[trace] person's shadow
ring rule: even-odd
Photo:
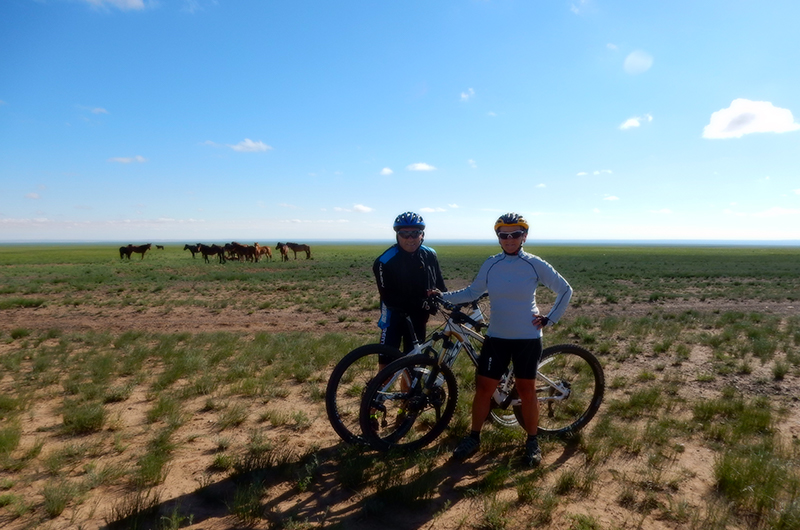
[[[483,453],[464,462],[449,459],[449,445],[438,445],[410,455],[355,452],[342,444],[318,450],[301,461],[258,469],[230,476],[173,499],[155,503],[136,513],[109,523],[103,528],[110,530],[163,528],[167,519],[173,527],[193,526],[200,529],[205,522],[216,521],[213,526],[220,529],[220,520],[226,528],[244,528],[265,525],[281,529],[291,522],[307,522],[319,527],[334,525],[343,528],[414,528],[429,527],[438,515],[473,495],[462,483],[471,481],[473,488],[481,488],[481,478],[502,461],[504,465],[513,465],[515,457],[494,453]],[[373,469],[379,459],[383,471],[376,476],[367,477],[361,488],[347,486],[340,475],[341,469],[354,463],[353,459],[364,459],[363,467]],[[578,443],[565,442],[556,460],[542,466],[539,472],[558,469],[578,453]],[[309,465],[309,459],[313,459],[313,476],[304,487],[302,495],[298,487],[298,478]],[[420,471],[418,462],[433,458],[438,464],[431,465]],[[242,500],[243,492],[256,492],[251,499]]]

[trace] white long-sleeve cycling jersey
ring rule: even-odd
[[[491,314],[487,336],[510,339],[528,339],[541,337],[543,333],[532,324],[533,315],[539,314],[535,296],[538,285],[542,284],[554,292],[558,296],[546,317],[555,324],[566,310],[573,291],[567,281],[547,262],[536,256],[520,250],[515,256],[501,253],[486,259],[471,285],[463,289],[441,294],[444,299],[452,303],[465,303],[476,299],[488,291]]]

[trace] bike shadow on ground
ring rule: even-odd
[[[487,477],[500,466],[508,466],[511,474],[557,470],[579,453],[579,443],[567,440],[555,445],[549,443],[544,465],[536,471],[520,466],[517,450],[491,451],[483,452],[464,461],[453,460],[450,455],[454,442],[446,441],[412,455],[375,453],[367,450],[359,452],[342,443],[312,453],[313,470],[301,462],[252,470],[216,481],[189,493],[158,503],[147,510],[113,522],[104,527],[110,530],[159,527],[166,518],[178,519],[179,527],[205,528],[212,523],[214,528],[285,527],[291,523],[312,523],[316,526],[335,526],[357,530],[375,528],[377,524],[386,529],[428,527],[444,512],[463,502],[470,502],[488,488]],[[367,477],[359,487],[348,486],[342,479],[343,466],[352,466],[352,459],[365,459],[363,464],[383,468],[385,474]],[[245,506],[237,496],[253,487],[258,488],[260,495]],[[302,488],[299,483],[304,477],[309,480]]]

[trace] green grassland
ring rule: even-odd
[[[0,293],[7,308],[14,304],[9,298],[39,298],[48,303],[47,294],[65,295],[69,300],[83,297],[93,292],[131,294],[140,297],[164,291],[204,291],[232,287],[253,294],[281,291],[310,290],[319,293],[364,291],[356,293],[356,299],[374,292],[371,269],[372,261],[385,247],[376,245],[330,245],[314,247],[314,260],[268,261],[249,263],[207,264],[176,246],[148,252],[145,259],[120,260],[115,246],[0,246]],[[552,263],[575,287],[577,303],[654,301],[658,299],[796,301],[800,296],[800,250],[792,248],[717,248],[550,246],[532,247],[528,249]],[[451,245],[436,247],[446,279],[460,286],[471,279],[484,259],[498,250],[495,246]],[[170,301],[153,296],[160,304]]]
[[[169,309],[184,306],[254,313],[285,310],[288,319],[323,313],[331,323],[354,318],[372,326],[379,307],[370,266],[386,245],[314,245],[312,260],[208,263],[175,245],[122,261],[115,245],[0,245],[0,526],[11,528],[177,528],[230,518],[230,525],[263,528],[372,528],[376,527],[621,529],[625,528],[800,529],[800,414],[797,396],[800,369],[800,248],[527,246],[554,266],[576,289],[571,308],[546,341],[578,343],[594,351],[605,366],[608,389],[600,414],[575,440],[544,440],[546,466],[531,472],[513,464],[522,432],[487,427],[480,461],[459,467],[447,462],[447,454],[468,428],[472,373],[466,362],[457,366],[461,395],[456,417],[440,440],[414,455],[380,455],[339,444],[325,422],[323,395],[329,369],[350,349],[376,339],[375,331],[332,332],[322,324],[313,334],[271,330],[159,333],[141,328],[122,332],[45,329],[32,325],[41,310]],[[435,245],[449,286],[465,286],[497,246]],[[185,465],[203,458],[195,487],[178,501],[161,498],[163,488]],[[708,475],[685,460],[695,452],[711,454]],[[28,314],[31,325],[3,326],[4,312]],[[143,421],[131,427],[125,412],[141,405]]]

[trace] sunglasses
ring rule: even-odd
[[[398,236],[405,239],[414,238],[418,238],[423,234],[423,230],[401,230],[397,232]]]
[[[518,239],[522,237],[526,232],[522,230],[517,230],[512,232],[497,232],[497,236],[502,240],[511,239]]]

